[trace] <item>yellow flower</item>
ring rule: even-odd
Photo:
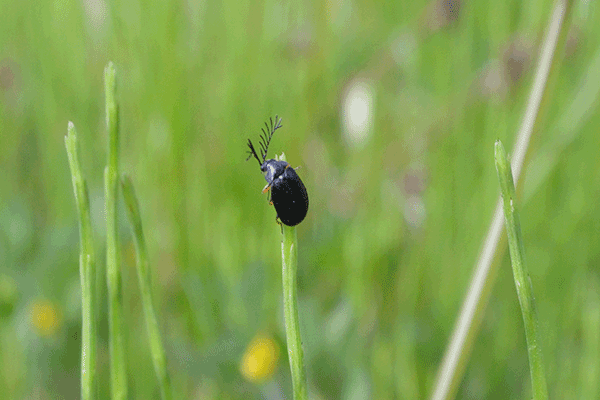
[[[61,322],[61,318],[59,310],[57,308],[50,300],[45,299],[36,301],[31,308],[30,313],[31,322],[40,336],[52,336],[58,329]]]
[[[263,381],[271,376],[274,372],[277,366],[279,355],[279,348],[272,338],[264,335],[259,335],[250,342],[243,356],[240,366],[240,370],[242,374],[248,381],[255,382]]]

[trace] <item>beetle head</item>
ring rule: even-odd
[[[261,171],[263,172],[267,184],[263,190],[263,194],[270,189],[270,188],[279,177],[280,180],[285,171],[290,166],[287,162],[271,159],[263,163],[261,167]]]

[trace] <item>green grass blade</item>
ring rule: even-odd
[[[130,223],[132,227],[136,251],[138,277],[141,293],[152,358],[160,389],[163,400],[171,399],[171,395],[170,378],[167,370],[165,353],[161,338],[157,320],[152,302],[151,285],[151,279],[148,264],[148,258],[139,209],[139,205],[134,190],[133,185],[129,177],[125,176],[121,180],[123,194]]]
[[[488,301],[497,267],[492,266],[498,247],[502,230],[502,219],[501,200],[498,200],[490,226],[477,261],[471,282],[440,367],[431,398],[433,400],[441,400],[453,398],[461,381],[473,342],[477,334],[483,312]],[[548,82],[555,80],[560,59],[556,57],[556,49],[561,48],[566,40],[570,21],[572,0],[558,0],[555,4],[543,43],[533,83],[523,118],[516,140],[512,167],[515,173],[515,181],[518,179],[527,151],[532,133],[539,128],[540,111],[548,107],[551,91],[547,90]]]
[[[108,155],[108,164],[104,171],[107,243],[106,248],[106,272],[108,292],[109,347],[110,361],[111,396],[113,400],[127,400],[127,370],[123,344],[122,307],[121,273],[119,262],[117,219],[116,209],[117,205],[119,166],[118,159],[119,137],[118,126],[118,109],[115,98],[116,90],[116,73],[113,65],[111,61],[104,70],[105,84],[106,121],[109,138]]]
[[[511,168],[501,141],[497,141],[495,145],[495,162],[502,194],[504,215],[513,272],[518,297],[522,312],[528,349],[533,395],[535,400],[544,400],[548,398],[545,373],[538,327],[538,320],[531,282],[524,258],[524,248],[520,225],[518,210],[515,206],[515,188]]]
[[[89,199],[86,182],[83,177],[80,166],[78,150],[76,129],[73,123],[69,121],[68,128],[68,135],[64,138],[69,161],[76,204],[79,216],[80,248],[80,273],[82,304],[82,326],[81,389],[81,399],[86,400],[96,399],[96,347],[97,335],[95,279],[95,258],[90,214]]]

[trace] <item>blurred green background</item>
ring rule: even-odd
[[[100,398],[108,398],[108,356],[104,259],[105,225],[102,173],[106,160],[103,70],[109,59],[116,64],[121,118],[121,166],[132,177],[140,200],[154,280],[155,298],[177,399],[290,399],[291,386],[282,321],[280,231],[262,188],[265,182],[254,160],[246,162],[246,139],[257,140],[263,122],[278,113],[284,124],[274,137],[269,155],[284,152],[307,186],[311,205],[306,220],[298,226],[300,317],[312,399],[420,399],[429,396],[499,193],[493,158],[493,141],[503,139],[509,153],[520,124],[552,4],[549,0],[492,2],[479,1],[385,2],[360,0],[279,2],[261,1],[108,2],[104,0],[25,2],[2,0],[0,21],[0,392],[3,399],[79,399],[81,303],[78,270],[78,224],[64,139],[69,120],[78,128],[83,168],[89,183],[98,262],[98,288],[102,301],[99,328]],[[600,28],[597,2],[576,1],[564,53],[557,55],[561,67],[525,164],[521,227],[539,311],[550,393],[553,398],[599,398],[600,372],[600,179],[598,91],[600,86]],[[524,399],[531,395],[523,326],[505,247],[497,279],[457,398]],[[148,346],[137,282],[133,244],[121,202],[119,212],[130,399],[159,398]]]

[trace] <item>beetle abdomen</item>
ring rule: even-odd
[[[294,226],[303,221],[307,213],[309,201],[306,189],[298,175],[293,168],[289,167],[280,176],[273,180],[271,187],[271,200],[276,210],[278,216],[282,223],[289,226]]]

